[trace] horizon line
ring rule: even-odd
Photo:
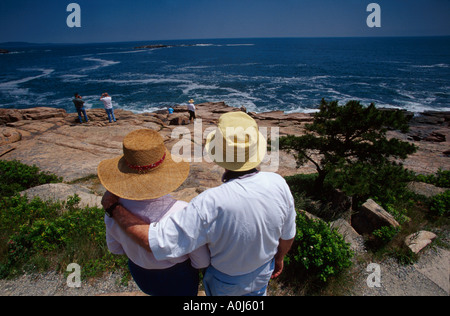
[[[16,44],[25,45],[73,45],[96,44],[125,43],[150,42],[184,41],[194,41],[217,40],[234,40],[257,39],[343,39],[358,38],[362,39],[365,38],[369,39],[392,38],[443,38],[450,37],[450,33],[449,35],[400,35],[402,36],[395,35],[373,36],[308,36],[294,37],[290,36],[282,37],[284,36],[276,37],[229,37],[207,38],[197,38],[175,39],[157,39],[135,40],[128,41],[124,40],[114,41],[108,41],[98,42],[94,41],[90,42],[38,42],[18,41],[14,41],[0,42],[0,45],[11,45]]]

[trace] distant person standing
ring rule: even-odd
[[[84,107],[84,103],[85,103],[82,99],[82,97],[77,93],[74,94],[74,99],[72,100],[76,108],[78,115],[78,116],[80,123],[83,123],[82,119],[82,115],[83,113],[86,122],[88,122],[89,121],[87,116],[86,111]]]
[[[110,123],[112,123],[112,121],[116,122],[116,119],[114,115],[114,111],[112,103],[112,99],[109,95],[108,93],[103,93],[101,98],[100,99],[104,104],[105,110],[108,116],[109,122]]]
[[[194,100],[192,98],[189,102],[188,106],[187,106],[189,113],[190,116],[189,119],[191,121],[196,119],[196,115],[195,113],[196,109],[194,104]]]

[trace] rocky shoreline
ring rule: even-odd
[[[193,147],[200,142],[204,145],[206,130],[215,126],[222,113],[241,110],[229,106],[222,102],[197,104],[197,132],[201,131],[202,135],[194,135],[194,124],[190,124],[186,106],[174,106],[175,111],[172,115],[165,110],[149,113],[137,114],[119,109],[116,110],[117,123],[109,124],[104,109],[86,110],[90,119],[89,123],[81,124],[77,122],[77,114],[54,108],[8,109],[0,109],[0,159],[9,160],[16,159],[28,164],[35,164],[43,170],[54,173],[69,181],[96,174],[96,167],[100,161],[121,154],[123,137],[135,129],[148,128],[160,132],[166,140],[166,144],[169,149],[180,141],[184,134],[190,133],[190,138]],[[404,165],[410,170],[423,174],[434,174],[440,168],[446,170],[450,168],[450,112],[428,112],[412,117],[410,131],[405,134],[395,131],[388,131],[389,137],[395,137],[415,144],[420,149],[404,161]],[[304,134],[306,124],[311,123],[313,118],[311,114],[300,113],[286,114],[281,111],[262,113],[249,113],[258,123],[260,127],[267,127],[267,136],[278,127],[280,136],[291,134],[300,135]],[[217,184],[217,174],[221,172],[213,164],[195,161],[192,165],[193,181],[207,187]],[[315,167],[306,165],[297,170],[295,161],[292,155],[281,151],[279,157],[279,167],[276,171],[284,176],[300,173],[315,173]],[[181,133],[172,137],[172,133]]]
[[[0,109],[0,160],[19,160],[25,164],[36,165],[42,170],[50,172],[62,177],[66,183],[76,181],[76,185],[61,184],[44,186],[31,189],[26,193],[30,196],[38,195],[43,198],[58,199],[62,200],[76,193],[82,198],[82,202],[91,205],[99,205],[104,188],[97,182],[90,181],[97,172],[99,162],[122,154],[122,140],[128,133],[137,129],[146,128],[156,130],[162,135],[169,150],[195,152],[203,147],[208,130],[216,126],[221,114],[240,109],[231,107],[222,102],[197,104],[197,119],[195,124],[189,122],[186,106],[175,106],[173,115],[166,110],[161,110],[154,113],[137,114],[119,109],[115,110],[117,123],[109,123],[105,111],[101,109],[87,110],[90,122],[80,124],[76,113],[68,113],[64,110],[52,108],[12,109]],[[450,170],[450,112],[428,112],[421,115],[408,114],[411,118],[409,132],[389,131],[388,136],[411,142],[420,149],[403,162],[406,168],[420,174],[435,174],[439,169]],[[176,199],[188,201],[207,189],[221,184],[223,169],[201,157],[192,157],[190,175],[183,185],[173,194]],[[311,114],[298,113],[286,114],[281,111],[262,113],[249,113],[266,132],[268,137],[276,137],[290,134],[301,135],[305,133],[305,125],[312,122],[313,118]],[[275,157],[268,154],[269,158],[262,164],[262,170],[276,172],[283,176],[288,176],[300,173],[315,173],[314,165],[306,165],[298,169],[293,155],[280,150]],[[364,251],[360,235],[353,229],[353,220],[341,219],[331,223],[341,232],[356,251]],[[436,282],[432,279],[429,288],[432,293],[444,294],[448,282],[435,288]],[[439,255],[444,261],[448,259],[450,252],[439,249]],[[413,268],[410,273],[423,279],[423,273]],[[435,279],[441,280],[441,274],[446,272],[441,270]],[[182,140],[187,141],[187,145],[179,146]],[[390,277],[396,278],[397,268]],[[85,181],[88,185],[88,190],[83,185]],[[354,295],[362,294],[359,290]]]

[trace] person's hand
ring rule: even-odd
[[[107,191],[104,195],[101,202],[103,207],[105,210],[112,206],[115,203],[119,202],[119,197]]]
[[[275,259],[275,267],[273,272],[271,278],[274,279],[280,276],[284,268],[284,262],[283,257],[280,261],[280,259]]]

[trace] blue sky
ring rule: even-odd
[[[127,0],[0,0],[0,42],[15,41],[24,41],[42,43],[72,43],[134,41],[149,41],[179,39],[277,37],[341,37],[364,36],[435,36],[450,35],[450,0]],[[73,1],[81,6],[81,28],[69,28],[66,23],[67,16],[66,7]],[[381,28],[369,28],[365,22],[369,14],[365,9],[372,1],[381,5]]]

